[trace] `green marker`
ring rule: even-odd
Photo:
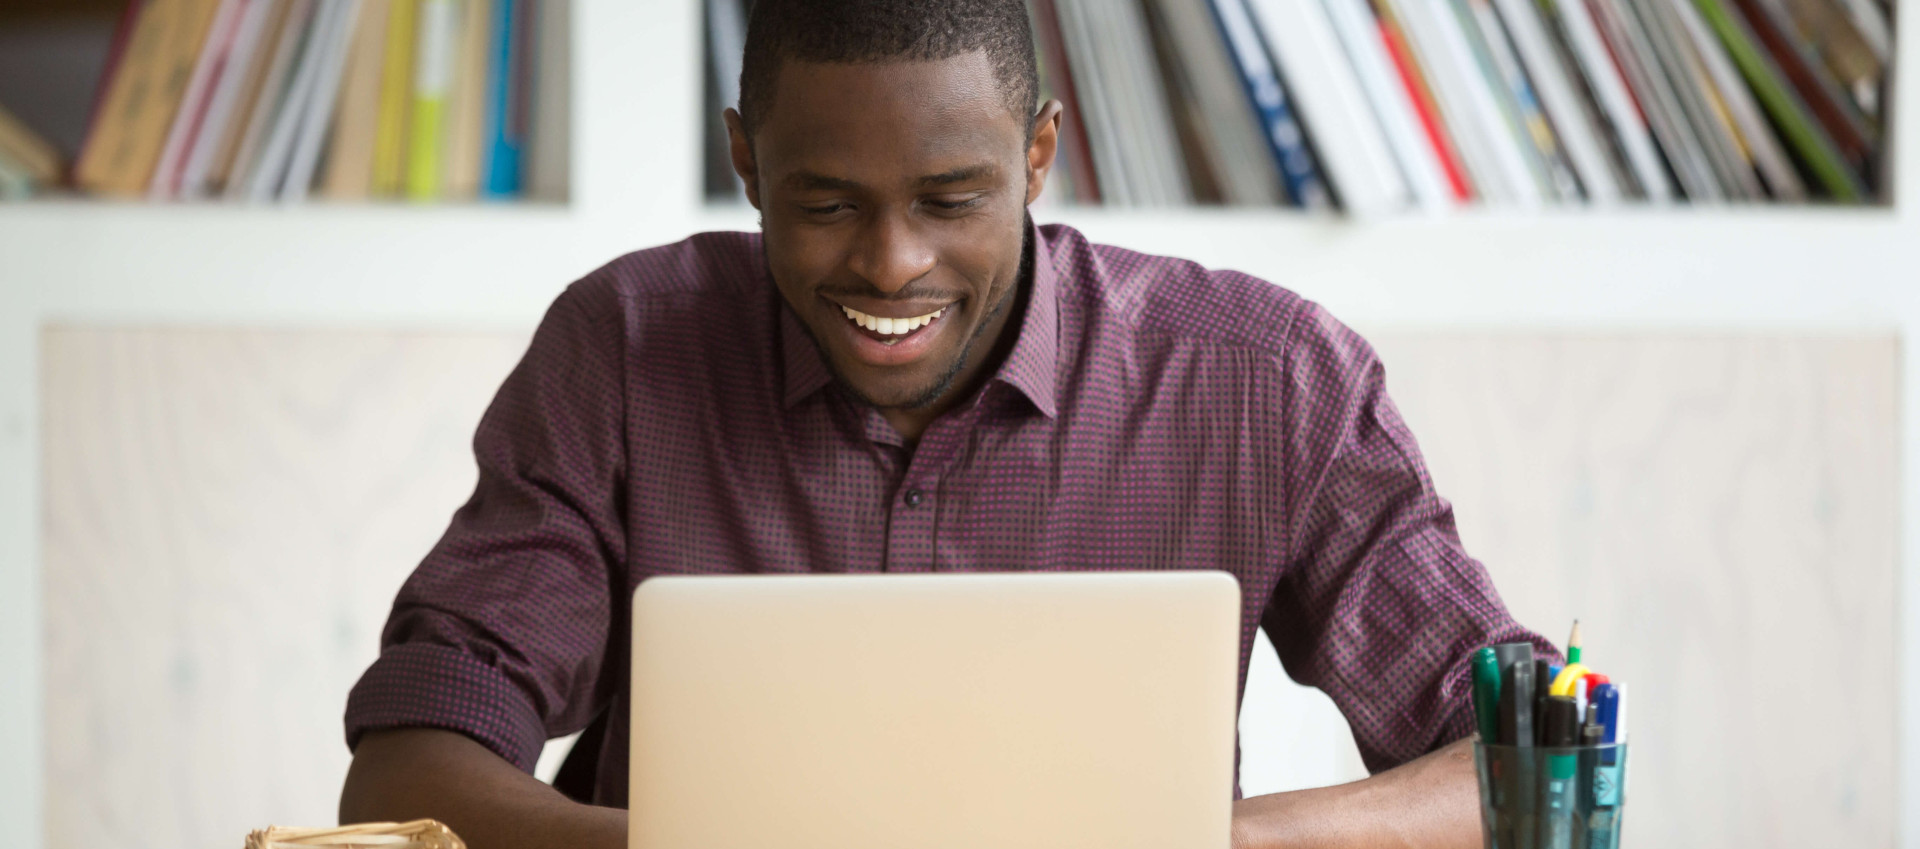
[[[1498,734],[1499,722],[1498,710],[1501,685],[1501,676],[1496,653],[1491,646],[1476,650],[1472,658],[1472,672],[1473,702],[1482,742],[1490,745],[1500,742]]]

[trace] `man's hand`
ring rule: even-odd
[[[1424,849],[1478,849],[1482,844],[1477,784],[1470,740],[1463,740],[1388,771],[1349,784],[1248,798],[1235,803],[1231,849],[1334,849],[1338,847],[1420,847]]]
[[[340,823],[434,818],[448,825],[473,849],[625,849],[627,837],[627,812],[575,803],[465,735],[436,729],[409,728],[367,733],[359,743],[341,796]]]

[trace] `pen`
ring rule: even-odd
[[[1480,735],[1483,742],[1490,744],[1497,743],[1499,738],[1499,697],[1501,688],[1500,671],[1496,650],[1492,647],[1484,647],[1477,650],[1472,657],[1472,686],[1473,702]]]

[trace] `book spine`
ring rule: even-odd
[[[1331,209],[1332,197],[1321,175],[1320,163],[1306,144],[1306,135],[1295,116],[1293,105],[1243,0],[1211,0],[1215,14],[1244,79],[1249,99],[1258,113],[1289,195],[1295,205],[1309,209]]]
[[[410,93],[412,89],[416,23],[419,0],[393,0],[389,9],[383,65],[378,123],[376,131],[371,193],[377,197],[398,197],[403,189],[406,166]]]
[[[524,0],[500,0],[495,5],[494,40],[488,74],[487,149],[483,195],[492,198],[515,197],[520,192],[521,127],[515,90],[520,48],[518,31],[523,25]]]
[[[178,108],[167,132],[148,190],[148,199],[157,201],[173,199],[179,196],[181,178],[187,156],[206,119],[213,93],[227,62],[248,0],[220,0],[209,31],[198,54]]]
[[[453,0],[424,0],[420,10],[407,163],[406,195],[413,201],[431,201],[439,198],[442,188],[442,155],[445,145],[444,119],[454,66],[454,37],[459,11]]]
[[[1847,168],[1837,147],[1821,132],[1801,104],[1792,98],[1781,83],[1780,75],[1754,45],[1752,37],[1718,0],[1695,0],[1698,9],[1726,46],[1730,55],[1784,135],[1824,189],[1834,199],[1846,202],[1858,202],[1867,194],[1866,189],[1860,178]]]
[[[1417,114],[1408,91],[1380,36],[1379,23],[1365,0],[1324,0],[1325,10],[1368,101],[1417,204],[1427,210],[1440,210],[1452,205],[1452,197],[1442,167]]]
[[[282,202],[303,202],[310,191],[324,141],[327,137],[336,112],[346,61],[362,0],[336,0],[337,6],[318,54],[314,88],[299,123],[289,165],[278,196]]]
[[[1375,6],[1374,10],[1380,39],[1393,63],[1397,76],[1415,108],[1424,135],[1441,165],[1453,198],[1462,204],[1473,200],[1476,194],[1456,142],[1451,136],[1440,113],[1440,108],[1403,28],[1386,6]]]

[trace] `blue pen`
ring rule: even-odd
[[[1604,729],[1602,741],[1607,744],[1620,742],[1618,738],[1619,700],[1619,688],[1611,683],[1597,685],[1590,694],[1590,700],[1599,707],[1599,720]]]

